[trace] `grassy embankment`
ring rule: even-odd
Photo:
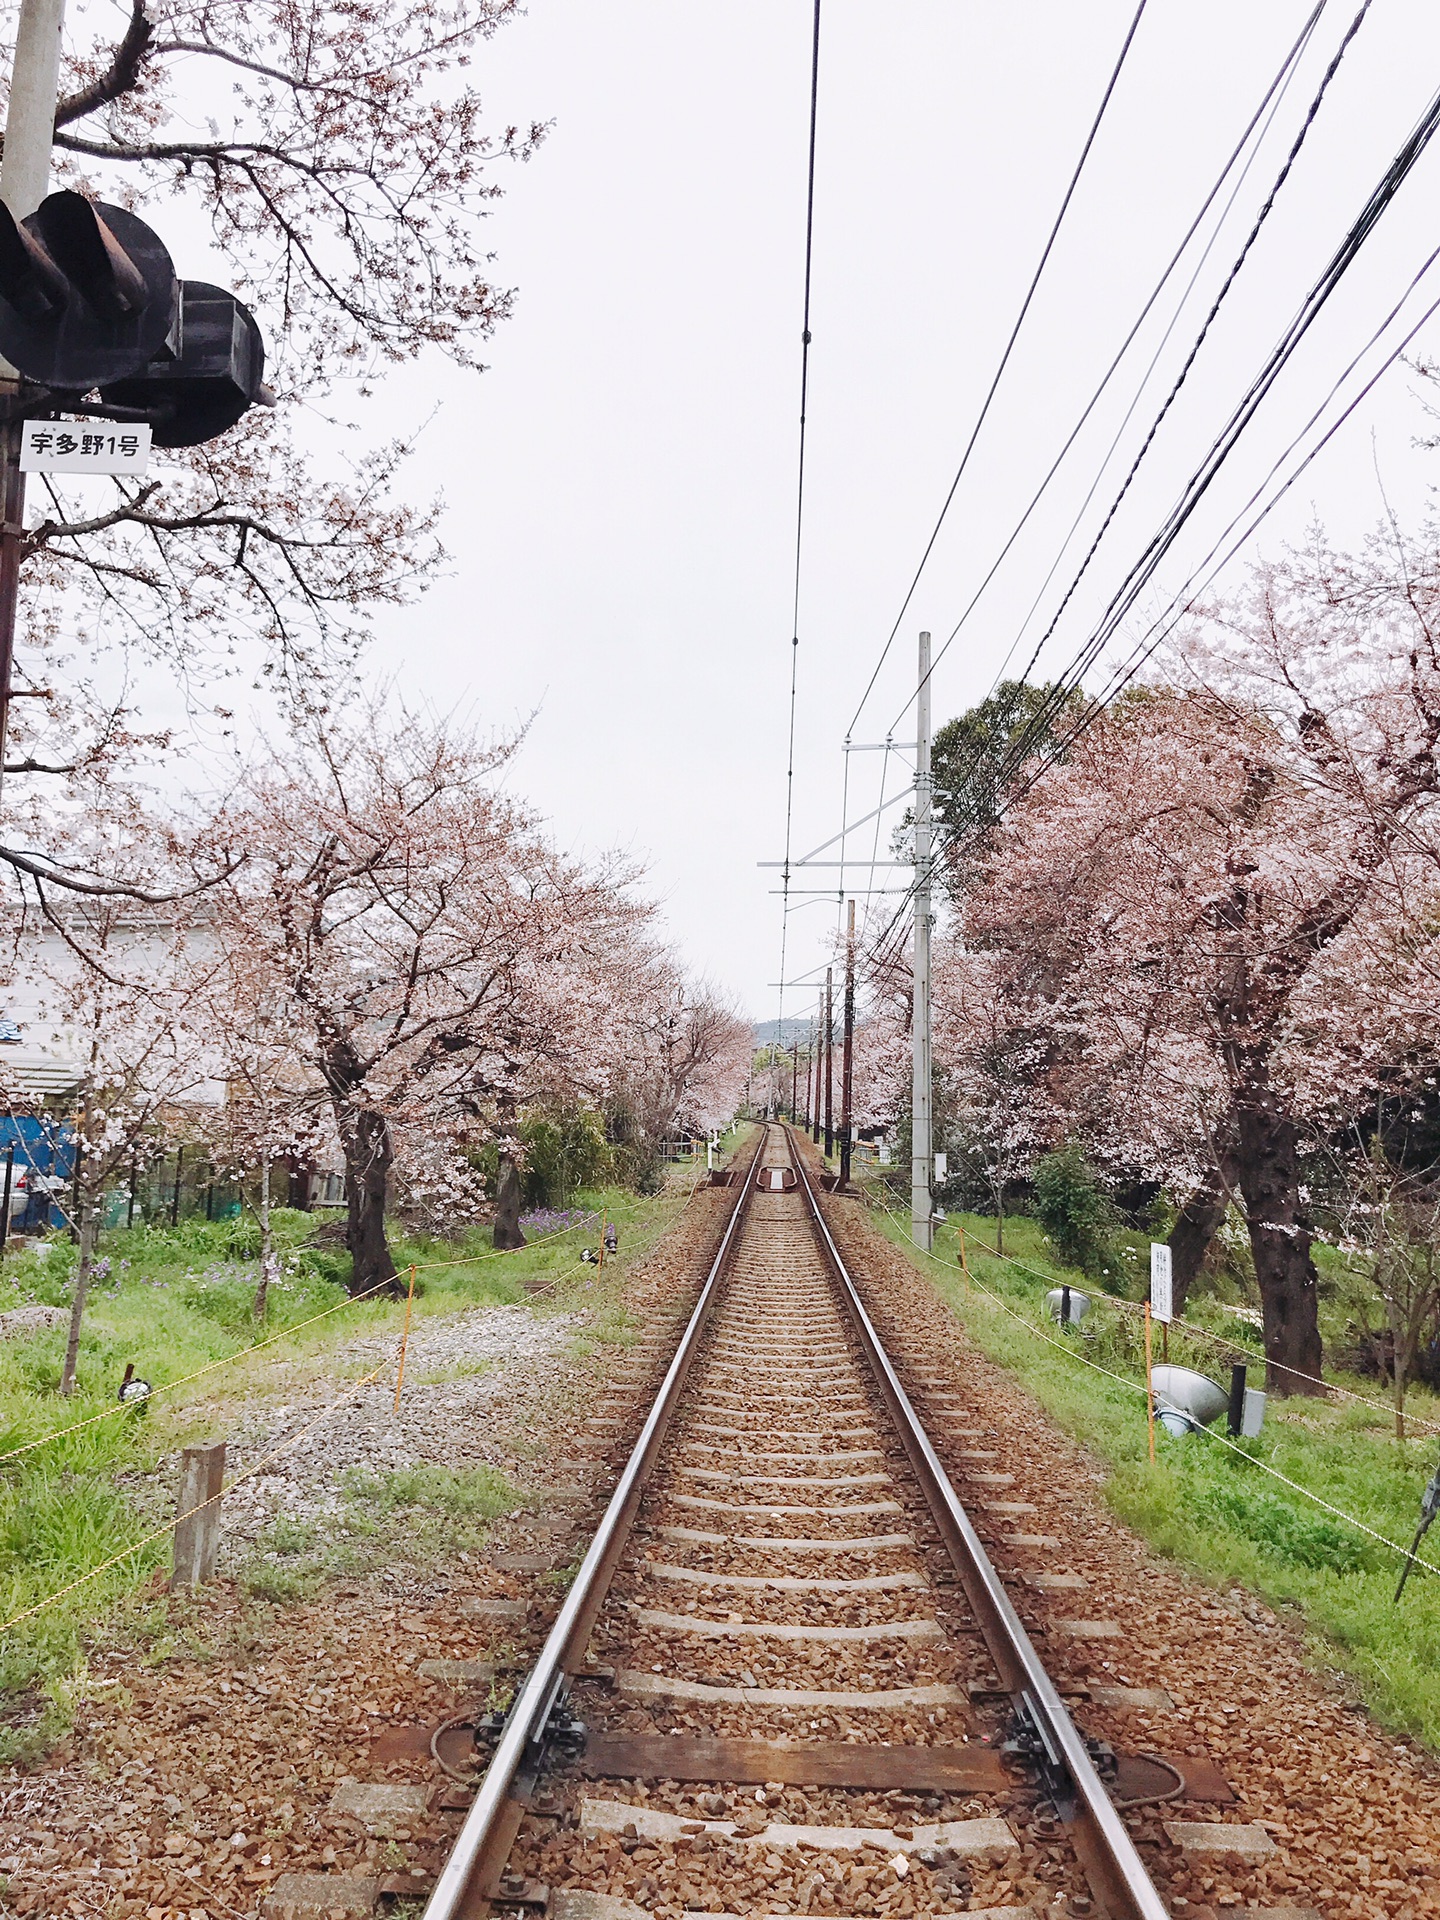
[[[1376,1716],[1440,1749],[1440,1578],[1413,1573],[1400,1605],[1393,1604],[1400,1557],[1262,1471],[1268,1466],[1393,1541],[1408,1545],[1418,1522],[1422,1489],[1440,1454],[1440,1434],[1420,1429],[1400,1444],[1378,1383],[1327,1370],[1326,1378],[1372,1402],[1270,1397],[1263,1434],[1236,1451],[1207,1436],[1172,1438],[1157,1427],[1157,1465],[1149,1465],[1144,1394],[1143,1330],[1140,1321],[1109,1304],[1097,1286],[1057,1262],[1035,1220],[1006,1218],[1004,1248],[1033,1272],[982,1251],[981,1241],[994,1242],[994,1219],[957,1214],[939,1231],[934,1259],[917,1252],[908,1239],[908,1219],[876,1211],[875,1222],[927,1276],[984,1352],[1017,1375],[1056,1420],[1110,1467],[1106,1496],[1116,1512],[1161,1551],[1215,1584],[1241,1584],[1299,1613],[1318,1659],[1346,1670]],[[1196,1328],[1223,1333],[1233,1356],[1196,1334],[1172,1329],[1169,1357],[1226,1384],[1230,1358],[1250,1359],[1252,1385],[1264,1382],[1259,1331],[1213,1296],[1194,1300],[1189,1318]],[[1097,1303],[1077,1334],[1062,1337],[1043,1310],[1046,1290],[1062,1280],[1081,1288]],[[1148,1282],[1148,1243],[1141,1235],[1117,1236],[1126,1275],[1109,1281],[1137,1300]],[[1422,1388],[1408,1398],[1414,1419],[1440,1424],[1440,1400]],[[963,1224],[975,1287],[967,1289],[959,1267],[959,1232]],[[1339,1333],[1339,1288],[1332,1274],[1326,1318]],[[1439,1527],[1421,1552],[1440,1566]],[[1127,1386],[1081,1363],[1081,1356],[1122,1376]]]
[[[107,1233],[84,1324],[76,1392],[64,1401],[57,1392],[66,1336],[64,1324],[0,1340],[0,1457],[0,1517],[0,1624],[43,1601],[43,1610],[5,1632],[0,1649],[0,1761],[41,1750],[63,1726],[88,1641],[104,1626],[119,1626],[157,1653],[170,1643],[170,1603],[158,1582],[170,1560],[168,1535],[124,1551],[173,1516],[172,1497],[150,1475],[178,1446],[224,1432],[235,1408],[278,1393],[288,1405],[317,1387],[327,1399],[363,1377],[376,1361],[345,1352],[356,1338],[399,1338],[405,1304],[387,1297],[349,1302],[342,1281],[349,1257],[304,1245],[317,1225],[312,1216],[282,1213],[277,1221],[287,1254],[262,1327],[251,1316],[257,1272],[255,1225],[246,1219]],[[453,1243],[391,1235],[397,1266],[418,1265],[414,1320],[528,1300],[537,1313],[583,1312],[578,1345],[629,1337],[619,1297],[625,1269],[673,1222],[688,1197],[694,1173],[676,1168],[664,1193],[647,1199],[614,1187],[577,1197],[576,1206],[606,1209],[619,1228],[620,1256],[598,1271],[579,1262],[580,1247],[599,1238],[593,1223],[496,1258],[482,1229]],[[375,1563],[377,1546],[395,1540],[411,1558],[438,1544],[475,1544],[488,1521],[521,1502],[521,1493],[492,1471],[421,1468],[382,1477],[356,1475],[337,1534],[317,1558],[312,1529],[276,1522],[255,1561],[253,1591],[274,1600],[313,1590],[316,1574],[352,1571]],[[69,1307],[75,1249],[58,1236],[0,1267],[0,1311],[31,1304]],[[145,1413],[116,1409],[116,1389],[129,1361],[157,1391]],[[117,1563],[53,1603],[52,1597],[118,1554]]]

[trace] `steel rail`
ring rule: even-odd
[[[762,1132],[699,1297],[644,1424],[544,1646],[514,1702],[471,1807],[424,1912],[423,1920],[474,1920],[487,1911],[526,1806],[511,1793],[524,1764],[543,1734],[566,1676],[580,1660],[655,1462],[754,1190],[754,1176],[767,1136]]]
[[[787,1126],[787,1137],[813,1222],[870,1365],[956,1569],[990,1655],[1018,1710],[1028,1716],[1045,1748],[1067,1776],[1074,1795],[1072,1840],[1102,1912],[1116,1920],[1170,1920],[1169,1914],[1090,1757],[1084,1741],[1047,1672],[896,1373],[820,1209],[802,1156]]]

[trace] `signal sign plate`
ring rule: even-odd
[[[1157,1322],[1167,1325],[1173,1321],[1172,1251],[1168,1244],[1151,1242],[1151,1315]]]
[[[147,471],[153,433],[150,424],[88,419],[80,422],[54,421],[25,421],[20,461],[21,471],[69,474],[130,474],[142,478]]]

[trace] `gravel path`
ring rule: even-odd
[[[345,1477],[357,1470],[380,1475],[425,1462],[458,1468],[495,1462],[494,1415],[538,1387],[542,1361],[553,1363],[580,1322],[578,1314],[538,1316],[525,1305],[484,1307],[418,1321],[412,1326],[399,1414],[393,1410],[398,1343],[392,1334],[355,1339],[334,1352],[332,1384],[291,1404],[256,1406],[245,1414],[229,1445],[228,1468],[238,1474],[314,1422],[328,1404],[339,1403],[339,1410],[314,1426],[262,1473],[236,1487],[225,1500],[226,1552],[233,1559],[280,1513],[302,1522],[324,1519],[341,1509]],[[357,1393],[345,1381],[380,1365],[379,1379]]]
[[[336,1784],[351,1779],[433,1783],[427,1739],[407,1742],[408,1732],[454,1712],[476,1692],[420,1672],[424,1662],[494,1660],[503,1675],[531,1659],[556,1601],[556,1586],[503,1567],[507,1552],[554,1553],[585,1516],[541,1499],[542,1513],[518,1512],[495,1525],[486,1553],[328,1582],[316,1597],[277,1607],[253,1601],[230,1578],[171,1600],[154,1641],[111,1636],[75,1683],[75,1731],[32,1772],[0,1769],[0,1915],[66,1920],[250,1920],[286,1871],[374,1874],[403,1857],[397,1886],[421,1885],[440,1861],[457,1816],[433,1813],[383,1840],[329,1807]],[[275,1512],[319,1512],[344,1467],[491,1461],[533,1485],[574,1485],[576,1433],[601,1395],[640,1414],[674,1337],[673,1316],[705,1268],[732,1195],[702,1190],[667,1234],[623,1276],[623,1304],[643,1337],[632,1349],[603,1343],[591,1354],[570,1352],[571,1319],[509,1306],[417,1322],[412,1331],[401,1416],[393,1419],[394,1371],[289,1455],[245,1527]],[[239,1465],[312,1416],[326,1398],[308,1385],[314,1369],[297,1362],[295,1396],[284,1405],[254,1403],[233,1426]],[[346,1363],[363,1371],[394,1352],[395,1340],[368,1338],[344,1349]],[[473,1605],[484,1598],[529,1601],[528,1617],[498,1624]],[[424,1376],[493,1360],[496,1368],[443,1381]],[[173,1478],[153,1484],[173,1502]]]
[[[1232,1807],[1207,1810],[1208,1818],[1263,1828],[1275,1847],[1258,1865],[1222,1855],[1187,1857],[1170,1834],[1163,1805],[1129,1817],[1144,1854],[1180,1920],[1201,1920],[1252,1906],[1317,1911],[1328,1920],[1431,1920],[1440,1913],[1440,1769],[1428,1750],[1380,1730],[1351,1697],[1314,1671],[1299,1631],[1242,1588],[1216,1591],[1161,1558],[1116,1519],[1103,1498],[1107,1469],[1058,1428],[1013,1377],[982,1354],[915,1268],[877,1231],[855,1202],[826,1196],[820,1203],[897,1363],[908,1359],[922,1404],[932,1380],[977,1409],[1005,1458],[992,1462],[1014,1478],[997,1496],[977,1484],[963,1454],[940,1448],[958,1489],[993,1517],[993,1556],[1024,1582],[1023,1614],[1043,1630],[1052,1673],[1104,1691],[1083,1708],[1083,1728],[1122,1749],[1204,1754],[1239,1796]],[[1116,1640],[1087,1640],[1068,1631],[1067,1617],[1079,1613],[1118,1623]],[[1026,1576],[1058,1567],[1083,1581],[1078,1593],[1037,1591]],[[1158,1709],[1148,1691],[1161,1689],[1172,1704]],[[1005,1517],[1002,1503],[1026,1508],[1023,1518]]]

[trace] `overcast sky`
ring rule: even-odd
[[[534,714],[513,780],[576,850],[622,845],[644,861],[686,958],[760,1018],[775,1013],[781,926],[776,876],[755,863],[782,854],[811,6],[808,0],[535,0],[478,61],[494,122],[553,119],[553,132],[490,220],[498,277],[518,298],[479,378],[430,361],[389,380],[372,410],[376,432],[429,416],[408,486],[446,491],[452,567],[420,609],[385,621],[374,662],[414,692],[503,726]],[[794,850],[802,854],[840,827],[842,738],[914,571],[1116,56],[1135,0],[824,2],[816,210],[809,486],[801,602]],[[854,738],[904,738],[918,627],[946,638],[1144,301],[1312,8],[1313,0],[1152,0],[975,459]],[[1096,565],[1044,659],[1064,660],[1152,532],[1440,82],[1440,9],[1416,0],[1375,0],[1270,221]],[[1250,432],[1161,581],[1178,588],[1440,241],[1440,149],[1423,159]],[[936,723],[985,695],[1052,565],[1200,254],[1197,247],[1028,532],[936,673]],[[1342,537],[1358,537],[1381,511],[1381,485],[1403,517],[1423,512],[1440,460],[1412,444],[1427,427],[1413,375],[1397,367],[1359,409],[1263,531],[1272,549],[1317,513]],[[1128,461],[1275,175],[1357,4],[1328,5],[1122,443]],[[789,973],[804,975],[820,960],[835,910],[816,903],[792,916]],[[876,804],[883,754],[852,755],[851,817]],[[1084,521],[1087,542],[1124,467],[1111,467]],[[1404,309],[1404,326],[1440,293],[1439,269]],[[1041,603],[1041,631],[1069,576],[1063,564]]]

